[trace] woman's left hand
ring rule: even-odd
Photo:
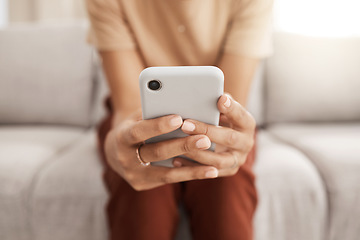
[[[225,94],[219,98],[217,105],[220,112],[220,127],[189,119],[185,120],[181,128],[182,131],[190,135],[207,135],[212,142],[216,143],[216,148],[215,152],[204,150],[191,151],[184,156],[188,157],[196,161],[196,162],[191,161],[178,157],[173,160],[174,167],[188,166],[202,164],[216,167],[219,171],[219,176],[230,176],[236,174],[241,166],[245,163],[247,156],[254,144],[254,137],[256,122],[250,113],[239,103],[233,99],[227,94]]]

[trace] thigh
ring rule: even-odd
[[[255,180],[252,167],[255,157],[255,146],[248,155],[246,163],[239,169],[238,173],[233,176],[214,179],[192,181],[185,183],[184,201],[188,212],[191,224],[191,229],[194,240],[201,239],[245,240],[249,240],[253,238],[253,228],[252,223],[257,201],[257,196],[255,186]]]
[[[114,240],[125,239],[150,239],[169,240],[174,238],[178,220],[178,203],[180,192],[180,184],[171,184],[150,190],[142,191],[136,191],[108,165],[106,159],[104,151],[104,144],[106,136],[110,129],[111,125],[111,106],[108,99],[106,103],[110,114],[104,119],[98,127],[98,144],[100,157],[104,166],[104,173],[103,178],[109,194],[109,200],[107,206],[107,214],[110,233],[110,239]]]
[[[150,239],[169,240],[174,238],[176,231],[179,218],[178,210],[179,188],[179,184],[172,184],[145,191],[136,191],[123,179],[111,169],[107,169],[104,176],[105,182],[109,191],[109,201],[107,207],[108,222],[110,230],[110,239],[114,240],[125,239]]]

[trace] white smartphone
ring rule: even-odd
[[[219,98],[223,93],[224,83],[224,74],[219,68],[212,66],[178,66],[174,67],[150,67],[143,70],[139,76],[142,110],[143,119],[152,119],[167,115],[174,114],[180,115],[184,119],[192,119],[204,122],[208,124],[218,125],[220,113],[217,107],[217,102]],[[150,143],[188,136],[180,130],[182,129],[178,129],[172,132],[152,138],[147,140],[146,143]],[[151,164],[169,167],[173,167],[171,158],[166,160],[157,162]],[[210,150],[214,150],[215,144],[212,143]]]

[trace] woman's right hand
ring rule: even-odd
[[[174,168],[170,168],[150,165],[146,166],[142,165],[137,158],[136,149],[147,139],[173,131],[181,127],[183,122],[182,118],[177,115],[170,115],[154,119],[146,120],[142,120],[140,111],[125,119],[118,122],[108,134],[105,141],[105,152],[107,160],[111,167],[131,185],[134,189],[139,191],[154,188],[165,184],[200,179],[214,178],[218,176],[218,171],[215,167],[202,165],[198,166],[189,166]],[[202,151],[208,149],[211,143],[209,139],[206,135],[193,135],[191,136],[142,145],[139,151],[142,160],[148,162],[154,162],[164,160],[191,152],[196,151]]]

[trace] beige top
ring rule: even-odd
[[[91,26],[88,37],[88,41],[100,50],[138,49],[144,59],[146,66],[177,65],[214,65],[219,55],[224,52],[255,58],[262,58],[268,56],[271,52],[270,34],[271,30],[271,12],[273,0],[86,0]]]

